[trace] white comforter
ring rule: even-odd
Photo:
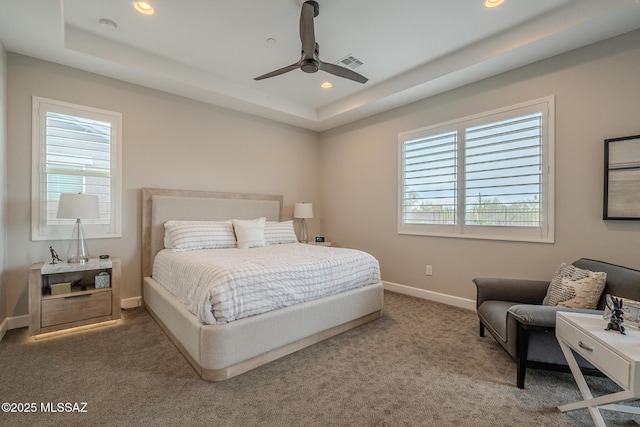
[[[160,251],[154,260],[153,277],[187,305],[190,311],[206,324],[221,324],[284,307],[380,282],[379,262],[371,255],[361,251],[343,248],[332,248],[294,243],[247,249],[219,249],[172,253],[167,249]]]

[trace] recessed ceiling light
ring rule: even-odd
[[[266,39],[267,44],[276,44],[276,39],[271,37]]]
[[[500,5],[505,1],[503,0],[486,0],[485,3],[485,7],[490,8],[496,7]]]
[[[321,87],[324,89],[328,89],[332,87],[332,83],[327,81],[325,81],[321,83]]]
[[[155,12],[153,7],[150,2],[146,1],[133,1],[132,4],[137,11],[143,14],[147,15],[151,15]]]

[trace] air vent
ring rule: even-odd
[[[346,68],[352,69],[356,69],[364,63],[360,60],[351,55],[349,55],[345,57],[334,63],[337,65],[342,66]]]

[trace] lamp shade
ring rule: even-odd
[[[294,212],[293,217],[296,218],[303,218],[301,219],[309,218],[313,218],[313,210],[312,203],[296,203],[294,207]]]
[[[99,208],[99,200],[97,195],[92,195],[80,193],[66,193],[60,195],[60,199],[57,214],[57,218],[62,219],[95,219],[100,217]]]

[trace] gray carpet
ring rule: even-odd
[[[113,425],[146,426],[155,425],[276,426],[567,426],[593,425],[586,409],[560,414],[555,406],[580,399],[580,395],[571,374],[529,370],[525,390],[515,387],[515,365],[490,337],[479,338],[475,313],[407,296],[386,292],[383,318],[221,383],[203,382],[144,309],[124,311],[122,320],[118,325],[36,341],[28,337],[26,329],[10,330],[0,344],[0,401],[5,402],[36,402],[37,413],[0,413],[0,425]],[[86,413],[42,413],[41,403],[87,402]],[[596,396],[619,389],[606,378],[591,378],[587,379]],[[603,411],[607,425],[636,425],[631,415]]]

